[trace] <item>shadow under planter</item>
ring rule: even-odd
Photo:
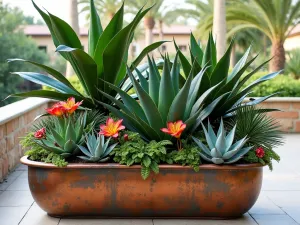
[[[239,217],[248,211],[255,203],[261,190],[263,168],[260,164],[220,165],[200,165],[200,172],[195,172],[192,168],[175,165],[161,165],[159,174],[151,174],[147,180],[142,179],[140,173],[141,166],[133,166],[129,167],[113,163],[109,164],[70,164],[66,167],[60,168],[50,164],[32,161],[25,156],[20,161],[29,167],[28,172],[30,190],[36,203],[51,216],[58,217],[81,217],[124,218],[204,218],[227,219]]]

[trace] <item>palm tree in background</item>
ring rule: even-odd
[[[215,38],[216,36],[216,48],[218,49],[217,54],[217,59],[220,60],[224,54],[226,50],[226,13],[225,0],[214,0],[213,21],[213,34]]]
[[[79,22],[78,15],[78,4],[77,0],[68,0],[69,8],[68,10],[69,14],[69,22],[71,26],[78,36],[79,38],[80,36]],[[70,77],[74,75],[74,71],[70,63],[67,63],[66,72],[66,77]]]
[[[299,17],[300,5],[300,1],[296,1],[294,5],[292,0],[250,0],[246,1],[242,0],[230,0],[233,4],[232,7],[228,8],[226,18],[228,22],[233,24],[237,24],[236,30],[248,28],[255,28],[260,30],[270,39],[272,44],[271,49],[271,55],[274,57],[270,64],[269,71],[277,71],[283,69],[285,65],[285,54],[284,43],[289,33],[295,25],[300,22]]]
[[[107,23],[113,18],[113,17],[117,11],[121,6],[122,5],[122,1],[120,0],[94,0],[94,3],[99,15],[101,15],[101,18],[107,18],[107,21],[103,21]],[[79,0],[78,4],[83,5],[83,7],[80,12],[81,13],[87,12],[86,19],[87,20],[89,20],[90,14],[89,15],[90,9],[90,0]]]

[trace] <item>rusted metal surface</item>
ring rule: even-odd
[[[161,165],[159,175],[151,174],[147,180],[143,180],[140,175],[140,166],[127,167],[117,164],[71,164],[64,168],[59,168],[49,164],[30,161],[24,156],[20,162],[29,166],[28,174],[30,190],[37,204],[50,215],[65,217],[78,217],[82,216],[99,217],[143,217],[152,218],[156,217],[224,218],[233,218],[241,216],[253,206],[260,192],[262,181],[262,166],[258,164],[227,166],[201,165],[198,173],[191,168],[174,165]]]

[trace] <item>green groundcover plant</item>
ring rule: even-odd
[[[161,42],[147,47],[131,65],[127,65],[128,47],[137,24],[150,9],[140,10],[129,25],[122,27],[124,5],[116,14],[105,29],[103,30],[92,0],[90,4],[91,16],[89,36],[89,50],[87,54],[81,48],[79,39],[68,24],[49,13],[43,12],[34,4],[48,25],[58,52],[73,65],[78,84],[83,87],[83,92],[79,91],[68,80],[55,70],[33,62],[25,61],[38,66],[48,72],[50,76],[28,72],[14,72],[22,77],[49,87],[55,90],[44,90],[13,95],[24,97],[32,96],[45,97],[57,100],[55,104],[46,110],[46,116],[40,118],[22,141],[23,146],[30,149],[26,153],[30,160],[49,162],[59,166],[77,162],[98,163],[113,162],[129,166],[137,164],[141,166],[141,176],[145,179],[152,173],[159,173],[159,164],[177,164],[191,167],[196,171],[202,170],[200,164],[211,163],[218,165],[238,163],[258,163],[272,167],[272,159],[279,161],[279,157],[273,149],[282,144],[280,128],[276,121],[268,116],[268,112],[277,109],[262,109],[257,105],[277,93],[273,93],[250,101],[244,101],[258,85],[275,77],[282,71],[264,75],[258,78],[252,78],[268,61],[249,72],[249,67],[256,57],[249,59],[250,47],[229,73],[229,67],[232,42],[222,58],[216,61],[216,45],[210,33],[205,51],[202,49],[191,33],[190,46],[191,62],[185,57],[174,42],[177,52],[174,60],[170,60],[168,54],[161,55],[161,63],[156,63],[152,56],[148,56],[146,64],[138,65],[149,51],[159,46]],[[9,61],[24,61],[19,59]]]

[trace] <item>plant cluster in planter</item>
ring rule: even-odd
[[[190,40],[190,63],[174,42],[177,53],[174,60],[170,60],[168,54],[162,56],[163,63],[156,63],[152,57],[148,56],[147,63],[138,66],[144,57],[163,42],[155,43],[145,49],[130,66],[126,66],[128,48],[133,36],[135,27],[151,8],[141,9],[130,24],[123,27],[123,5],[104,30],[91,0],[91,16],[89,36],[89,53],[82,51],[80,41],[70,26],[60,19],[49,13],[45,13],[34,5],[44,19],[50,30],[58,52],[71,63],[77,76],[85,91],[84,95],[79,93],[64,76],[52,68],[37,63],[19,59],[13,59],[9,61],[21,61],[33,64],[45,70],[50,76],[29,72],[14,72],[24,78],[55,89],[54,91],[42,90],[17,94],[13,96],[26,97],[43,97],[59,101],[47,110],[47,115],[33,126],[32,130],[22,141],[23,146],[30,149],[26,152],[29,160],[51,163],[61,168],[69,165],[116,163],[127,166],[140,165],[142,178],[146,180],[152,174],[158,174],[167,164],[193,167],[195,173],[202,174],[202,164],[217,164],[212,168],[228,168],[224,164],[248,165],[254,163],[258,163],[272,167],[272,160],[279,161],[279,157],[272,149],[282,144],[280,128],[276,121],[269,117],[267,113],[277,109],[262,109],[257,105],[275,94],[245,102],[244,100],[254,87],[278,75],[280,71],[263,76],[245,87],[244,85],[266,62],[247,74],[244,74],[257,56],[249,60],[250,47],[229,74],[230,55],[233,41],[221,59],[216,61],[216,47],[211,33],[204,51],[191,33]]]

